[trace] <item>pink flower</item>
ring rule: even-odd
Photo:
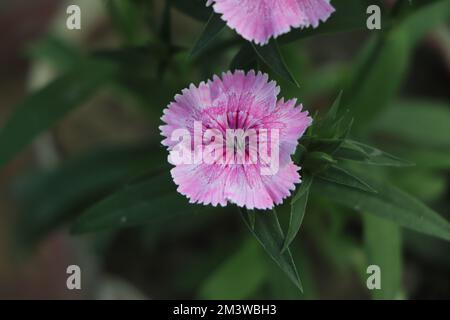
[[[199,150],[203,152],[204,161],[207,148],[216,142],[216,146],[229,146],[228,131],[236,132],[240,129],[244,132],[255,131],[257,144],[252,145],[250,137],[243,143],[238,142],[229,149],[218,149],[212,162],[196,161],[189,163],[177,163],[171,171],[174,181],[178,186],[178,192],[188,197],[191,203],[198,203],[224,206],[229,202],[251,209],[268,209],[282,202],[295,188],[295,184],[300,182],[299,167],[292,162],[291,156],[295,151],[298,141],[312,121],[307,112],[302,112],[302,105],[296,106],[296,100],[276,100],[280,90],[274,81],[268,81],[268,75],[251,71],[246,74],[242,71],[223,73],[221,78],[215,76],[206,83],[202,82],[198,87],[191,85],[188,89],[184,89],[164,111],[162,119],[165,124],[160,127],[161,133],[165,138],[162,142],[172,154],[180,144],[178,132],[184,132],[194,137],[200,133],[200,144],[196,146],[195,141],[189,140],[182,151],[193,151],[190,160],[198,156]],[[235,158],[225,158],[229,151],[244,150],[246,160],[250,160],[251,148],[257,154],[257,162],[248,161],[244,163],[234,162]],[[269,167],[269,161],[278,156],[273,163],[277,163],[277,168],[269,173],[263,173],[263,169]],[[218,134],[215,140],[205,136],[208,131]],[[263,156],[262,145],[268,145],[268,157]],[[219,137],[224,139],[219,143]]]
[[[231,28],[235,30],[245,39],[263,45],[267,43],[271,37],[275,38],[282,34],[288,33],[291,28],[317,27],[320,21],[325,22],[334,11],[328,0],[208,0],[207,5],[213,4],[213,8],[216,13],[222,14],[222,18],[227,24]]]

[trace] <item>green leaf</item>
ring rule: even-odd
[[[282,230],[276,213],[274,210],[266,211],[256,211],[255,216],[254,227],[252,228],[248,213],[246,210],[241,211],[241,215],[246,225],[268,254],[287,275],[292,282],[302,291],[302,285],[294,262],[290,251],[288,248],[283,254],[281,251],[284,240],[284,235]]]
[[[402,149],[405,155],[409,159],[414,160],[414,163],[419,167],[435,169],[450,169],[450,153],[445,151],[446,150],[440,151],[421,149],[413,150],[409,147],[406,151]]]
[[[267,261],[266,263],[268,271],[267,282],[267,286],[269,290],[267,298],[270,299],[281,300],[299,300],[318,299],[317,289],[315,283],[316,280],[313,274],[312,262],[310,257],[305,254],[305,250],[298,245],[295,249],[296,253],[295,261],[299,268],[299,271],[302,275],[303,292],[300,292],[296,286],[291,282],[279,268],[278,266],[271,261]]]
[[[307,174],[303,174],[303,180],[299,187],[297,188],[296,192],[291,201],[290,221],[289,222],[288,230],[285,237],[282,249],[282,253],[289,248],[290,245],[295,238],[299,231],[304,217],[309,194],[309,190],[312,182],[312,176]]]
[[[398,186],[403,190],[408,192],[426,203],[433,203],[439,201],[440,198],[444,196],[447,189],[447,177],[438,171],[416,167],[406,171],[407,172],[393,172],[392,177],[392,181],[395,181]]]
[[[346,90],[346,95],[344,101],[351,111],[356,120],[356,125],[362,129],[380,110],[386,107],[387,103],[393,98],[401,84],[408,67],[410,59],[410,49],[408,45],[408,37],[406,33],[402,28],[398,32],[390,32],[384,37],[378,34],[368,42],[357,60],[356,66],[351,84]]]
[[[206,0],[171,0],[173,4],[178,10],[191,17],[197,20],[203,21],[207,21],[209,19],[212,10],[206,6]]]
[[[130,185],[105,198],[84,212],[75,222],[72,228],[73,233],[83,233],[96,231],[106,229],[134,226],[170,218],[178,215],[192,213],[201,209],[201,206],[190,205],[186,198],[176,192],[175,187],[169,174],[165,173]]]
[[[370,146],[351,140],[345,140],[342,144],[340,148],[334,155],[335,158],[343,160],[348,160],[363,163],[368,165],[387,166],[394,166],[399,167],[406,166],[410,166],[415,165],[408,161],[401,159],[386,152],[380,150],[374,147]]]
[[[284,60],[277,44],[276,40],[271,40],[267,45],[261,46],[251,44],[257,54],[265,64],[281,77],[299,87],[299,85],[289,70]]]
[[[305,101],[315,101],[312,99],[327,95],[331,95],[335,92],[341,89],[344,82],[349,71],[350,66],[341,62],[333,62],[322,66],[317,66],[311,74],[308,74],[308,81],[302,82],[301,90],[301,94]],[[292,65],[291,59],[287,61]],[[294,51],[297,55],[299,54],[295,51]]]
[[[190,54],[193,56],[197,55],[200,52],[212,41],[217,37],[224,28],[226,24],[225,23],[218,14],[212,13],[201,35],[194,46]]]
[[[242,247],[238,249],[236,253],[229,257],[208,277],[200,290],[199,299],[248,299],[261,287],[267,275],[267,270],[266,265],[261,254],[261,250],[257,243],[254,239],[251,238],[243,243]]]
[[[22,179],[15,185],[15,194],[22,208],[18,224],[18,238],[25,245],[36,243],[40,239],[70,218],[75,211],[81,207],[85,206],[99,198],[106,192],[110,192],[135,175],[145,171],[158,169],[161,165],[163,157],[155,153],[154,146],[129,146],[125,147],[112,147],[100,149],[67,161],[55,169],[47,172],[42,172]]]
[[[323,121],[323,126],[331,126],[334,121],[336,120],[341,104],[342,97],[343,91],[341,90],[339,94],[333,103]]]
[[[450,14],[450,3],[446,0],[426,0],[424,1],[416,1],[415,9],[406,17],[402,23],[402,27],[409,30],[409,41],[411,46],[415,45],[419,41],[429,32],[440,25],[445,25]]]
[[[75,66],[66,73],[52,82],[44,88],[37,91],[28,96],[20,105],[15,108],[12,115],[4,127],[0,129],[0,168],[10,160],[24,147],[28,144],[39,134],[52,126],[69,112],[86,101],[90,97],[115,74],[115,68],[110,64],[91,61],[87,61]]]
[[[410,145],[418,145],[424,147],[450,150],[450,106],[445,103],[415,100],[409,101],[395,101],[376,119],[371,127],[371,131],[381,134],[394,136],[394,138]]]
[[[257,213],[253,210],[247,210],[249,226],[250,226],[251,230],[254,230],[255,228],[256,215]]]
[[[49,36],[30,46],[29,53],[33,59],[42,59],[54,66],[60,70],[66,71],[75,65],[79,63],[84,58],[77,48],[73,47],[67,42],[61,39],[54,36]]]
[[[302,141],[306,146],[309,152],[320,152],[329,154],[329,156],[334,153],[335,150],[343,143],[343,139],[327,138],[318,138],[318,136],[323,135],[321,131],[320,134],[312,136],[306,136],[302,137]]]
[[[320,136],[325,138],[319,139],[315,139],[319,142],[327,142],[328,145],[326,150],[322,150],[333,154],[339,149],[345,139],[349,136],[353,123],[353,118],[348,118],[347,113],[338,118],[338,114],[340,110],[343,91],[341,91],[329,110],[324,119],[319,121],[319,126],[318,130]]]
[[[419,40],[428,32],[438,25],[445,22],[450,16],[450,2],[442,0],[430,2],[406,17],[385,33],[377,34],[362,51],[357,60],[358,62],[344,100],[345,104],[349,106],[360,130],[364,130],[373,118],[386,108],[389,102],[397,92],[406,73],[410,60],[412,51]]]
[[[321,23],[316,29],[311,27],[306,29],[294,29],[279,38],[279,43],[287,43],[312,36],[357,30],[367,29],[367,15],[366,11],[368,6],[372,4],[376,4],[383,8],[385,8],[381,0],[361,0],[357,1],[339,0],[330,1],[335,9],[335,11],[325,23]],[[387,20],[383,19],[382,24],[383,28],[388,24]],[[387,15],[382,14],[383,18]]]
[[[367,192],[377,193],[378,192],[368,184],[354,174],[336,165],[331,165],[327,170],[319,174],[318,178],[334,183],[357,189]]]
[[[349,136],[354,122],[353,118],[347,120],[345,115],[343,117],[338,120],[333,126],[334,136],[335,137],[339,139],[347,139]],[[341,146],[339,144],[339,146],[335,151]]]
[[[450,240],[450,226],[449,222],[414,197],[389,184],[364,177],[365,180],[379,192],[377,193],[370,193],[329,182],[321,179],[316,179],[313,184],[313,189],[317,194],[335,202],[340,203],[357,211],[371,213],[383,218],[388,219],[401,226],[420,232],[447,240]]]
[[[302,165],[305,172],[316,174],[328,169],[331,165],[337,163],[337,162],[333,157],[328,154],[324,152],[317,151],[307,152]]]
[[[383,219],[371,214],[365,213],[363,215],[365,246],[368,260],[366,265],[376,265],[380,267],[381,273],[381,289],[371,290],[372,296],[376,299],[384,299],[391,300],[397,298],[401,291],[402,256],[401,239],[401,231],[399,227],[390,221]]]

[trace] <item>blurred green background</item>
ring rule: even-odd
[[[81,0],[68,2],[57,0],[1,0],[0,5],[0,69],[0,129],[12,119],[21,125],[8,127],[9,136],[1,138],[0,205],[0,298],[65,299],[149,298],[266,299],[446,299],[450,298],[450,243],[401,228],[379,217],[345,208],[320,195],[320,190],[312,194],[301,229],[291,248],[304,288],[301,294],[251,236],[233,207],[220,209],[206,208],[184,215],[178,212],[178,203],[158,206],[156,201],[150,209],[160,213],[158,219],[147,221],[145,215],[139,215],[135,221],[122,221],[127,228],[113,228],[80,235],[70,234],[71,221],[92,204],[114,191],[153,172],[167,171],[166,152],[161,145],[158,128],[163,109],[181,89],[209,78],[235,66],[246,67],[246,44],[230,29],[223,30],[197,55],[191,57],[190,52],[203,30],[210,9],[190,11],[187,4],[205,1],[173,1],[169,7],[164,0]],[[353,136],[415,163],[413,167],[372,170],[369,174],[384,178],[423,201],[446,218],[450,219],[449,175],[450,161],[450,1],[378,1],[383,9],[382,31],[370,31],[365,28],[365,0],[331,1],[341,12],[348,10],[339,27],[332,23],[316,34],[306,32],[293,43],[286,37],[280,39],[280,49],[291,73],[299,84],[298,88],[265,65],[259,66],[278,81],[286,98],[297,97],[312,114],[325,112],[340,91],[344,89],[344,106],[355,119]],[[382,266],[382,290],[370,292],[366,287],[366,268],[370,263]],[[73,263],[82,268],[82,291],[69,291],[66,287],[66,267]],[[66,30],[67,4],[79,4],[82,14],[82,30]],[[284,227],[290,218],[288,204],[277,209]],[[30,145],[26,139],[37,134]]]

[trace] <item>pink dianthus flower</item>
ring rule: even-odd
[[[291,156],[295,151],[298,141],[312,121],[307,112],[302,112],[302,105],[296,106],[296,100],[276,100],[280,90],[274,81],[269,81],[268,76],[261,73],[237,71],[224,73],[221,78],[214,76],[212,80],[200,83],[198,87],[192,85],[175,96],[175,101],[168,105],[161,119],[165,124],[159,127],[164,138],[162,142],[172,153],[180,143],[179,136],[174,139],[174,134],[181,129],[191,136],[196,136],[196,122],[201,133],[200,150],[206,150],[214,140],[205,137],[205,132],[213,130],[223,138],[223,145],[229,145],[227,132],[231,130],[255,131],[258,149],[254,147],[256,156],[261,156],[259,146],[269,144],[268,154],[277,156],[276,162],[278,166],[271,174],[263,174],[262,168],[269,164],[259,158],[257,162],[241,163],[216,158],[211,162],[200,161],[195,163],[177,163],[171,172],[174,181],[178,186],[178,192],[188,197],[191,203],[197,203],[226,206],[228,202],[250,209],[268,209],[282,202],[295,188],[295,184],[300,182],[299,167],[292,162]],[[251,147],[248,139],[246,143],[233,145],[232,150],[242,148],[248,161]],[[197,147],[189,141],[186,148],[195,151]],[[274,152],[274,142],[277,137],[277,152]],[[228,150],[223,153],[219,150],[216,156],[225,154]],[[267,136],[262,132],[270,132]]]
[[[328,0],[207,0],[207,6],[212,4],[215,12],[222,15],[222,19],[226,22],[229,27],[235,30],[245,39],[263,45],[267,43],[271,37],[275,38],[290,31],[293,28],[317,27],[320,21],[326,21],[335,10]]]

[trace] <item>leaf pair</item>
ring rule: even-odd
[[[302,290],[301,282],[290,252],[289,247],[292,242],[298,233],[304,217],[311,186],[313,183],[313,176],[304,173],[302,182],[297,189],[291,200],[291,208],[289,226],[285,237],[279,222],[275,210],[264,212],[261,211],[251,212],[244,210],[241,211],[244,221],[249,229],[254,235],[269,255],[280,267],[300,290]],[[374,191],[368,184],[350,174],[342,169],[333,168],[332,171],[317,177],[322,180],[348,187],[358,189],[364,192],[370,191]]]
[[[281,227],[275,210],[261,211],[248,211],[245,209],[241,209],[241,215],[246,225],[251,232],[262,246],[267,253],[286,274],[293,283],[302,291],[302,285],[291,253],[289,249],[282,251],[285,240],[284,234]]]
[[[303,172],[302,182],[297,189],[291,200],[291,204],[290,219],[287,234],[283,246],[282,251],[286,250],[295,238],[299,231],[304,217],[310,190],[312,184],[314,179],[318,179],[327,181],[336,184],[360,190],[366,192],[374,193],[378,192],[362,179],[352,173],[337,165],[331,165],[328,169],[316,175],[313,175]]]

